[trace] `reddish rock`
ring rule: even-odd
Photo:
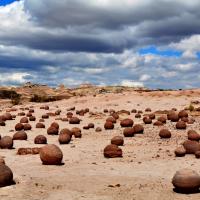
[[[43,147],[42,147],[40,151],[40,158],[43,164],[48,165],[60,165],[62,161],[63,157],[63,154],[59,147],[55,145],[47,145]]]
[[[186,129],[187,126],[185,122],[183,121],[178,121],[176,124],[176,129]]]
[[[20,123],[17,123],[15,126],[15,130],[18,131],[20,131],[24,129],[24,125]]]
[[[159,136],[162,138],[171,138],[171,132],[167,129],[161,129],[159,133]]]
[[[192,130],[189,130],[188,133],[188,140],[190,140],[199,141],[200,139],[200,133],[199,135],[196,131]]]
[[[152,124],[155,126],[163,126],[163,123],[161,121],[157,121]]]
[[[80,119],[76,117],[72,117],[71,119],[70,117],[69,123],[72,124],[80,124]]]
[[[5,136],[1,138],[0,143],[0,148],[3,149],[12,149],[13,145],[13,139],[9,136]]]
[[[166,124],[166,118],[162,116],[160,117],[159,117],[156,119],[164,124],[165,122]]]
[[[48,119],[49,117],[49,115],[47,114],[43,114],[42,117],[44,119]]]
[[[71,139],[71,136],[68,134],[60,134],[58,140],[60,144],[66,144],[70,143]]]
[[[104,123],[104,128],[107,130],[114,129],[114,124],[112,122],[108,121],[106,121],[105,125]]]
[[[188,115],[187,111],[183,110],[181,110],[178,114],[179,118],[180,118],[186,117],[187,119]]]
[[[124,142],[124,140],[122,136],[116,136],[111,139],[111,144],[112,144],[119,146],[123,146]]]
[[[61,134],[68,134],[72,137],[73,134],[72,131],[68,130],[70,129],[65,128],[61,130],[60,133]]]
[[[147,108],[146,107],[145,112],[151,112],[151,108]]]
[[[100,127],[98,127],[94,130],[97,132],[101,132],[102,130],[102,128]]]
[[[94,123],[89,123],[88,126],[89,130],[91,128],[93,128],[95,127]]]
[[[46,137],[42,135],[39,135],[35,137],[34,142],[36,144],[47,144],[47,138]]]
[[[187,154],[195,154],[196,151],[200,151],[200,143],[199,143],[196,141],[187,140],[187,142],[186,140],[183,144],[184,149],[185,148]]]
[[[32,129],[32,126],[31,125],[27,123],[28,124],[24,124],[24,130],[27,131]]]
[[[50,126],[47,130],[47,134],[50,135],[58,135],[58,129],[56,129],[56,128],[51,126],[51,128]]]
[[[81,138],[82,137],[81,130],[80,128],[75,127],[73,128],[72,128],[71,132],[72,132],[75,138]]]
[[[105,120],[108,121],[109,121],[113,123],[116,123],[116,119],[115,118],[111,116],[112,117],[109,117]]]
[[[30,116],[29,119],[29,121],[35,121],[36,119],[36,117],[34,116]]]
[[[1,164],[0,167],[0,187],[3,187],[11,185],[14,183],[13,178],[13,173],[10,168],[6,165],[5,164]],[[2,199],[4,198],[3,196]]]
[[[55,128],[58,129],[59,129],[59,124],[57,122],[53,122],[50,126]]]
[[[20,131],[16,132],[13,136],[13,140],[27,140],[28,137],[25,131]]]
[[[156,114],[152,113],[148,115],[149,118],[153,120],[154,118],[155,120],[155,115]]]
[[[144,127],[140,124],[135,124],[133,127],[135,135],[136,134],[140,134],[144,132]]]
[[[152,123],[152,119],[148,118],[149,117],[144,117],[143,120],[144,123],[147,124],[151,124]]]
[[[133,137],[134,135],[134,128],[128,128],[130,127],[126,128],[125,128],[123,132],[124,136],[127,137]]]
[[[177,148],[177,150],[176,148],[174,152],[177,157],[181,157],[185,156],[186,152],[185,148],[182,146],[180,147]]]
[[[141,118],[141,114],[137,113],[135,116],[135,118]]]
[[[132,127],[134,123],[132,119],[123,119],[120,123],[121,127]]]
[[[45,128],[45,125],[42,123],[40,122],[36,124],[36,128]]]
[[[184,169],[177,171],[172,180],[172,183],[175,188],[175,192],[176,191],[180,193],[192,193],[197,192],[199,191],[200,183],[200,178],[199,174],[192,170],[188,169]]]
[[[122,156],[122,149],[121,149],[116,145],[111,144],[111,145],[106,146],[104,149],[104,157],[109,158],[123,157]]]

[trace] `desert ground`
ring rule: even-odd
[[[32,130],[26,131],[28,135],[27,141],[14,141],[14,149],[9,150],[5,149],[0,149],[0,155],[4,157],[6,164],[12,170],[16,184],[6,187],[0,188],[0,200],[40,200],[44,199],[51,200],[143,200],[149,199],[154,200],[185,200],[189,199],[194,200],[200,199],[200,193],[192,194],[181,194],[173,191],[172,178],[176,171],[185,168],[192,169],[200,173],[200,160],[193,155],[187,155],[183,157],[176,157],[173,151],[187,139],[187,131],[191,129],[195,130],[199,132],[199,124],[200,120],[198,112],[193,113],[188,111],[190,117],[195,119],[194,124],[188,124],[186,130],[177,130],[174,123],[169,121],[161,127],[150,124],[145,125],[142,119],[146,108],[151,108],[152,112],[156,112],[156,118],[164,114],[155,111],[170,110],[175,107],[179,111],[190,105],[192,101],[199,101],[200,94],[199,90],[191,90],[191,91],[151,92],[129,92],[101,94],[95,95],[76,96],[58,101],[47,103],[29,103],[13,106],[18,109],[10,113],[17,115],[15,120],[6,121],[6,127],[0,126],[0,133],[1,137],[8,135],[12,137],[15,132],[15,124],[19,122],[22,117],[16,114],[22,112],[20,108],[33,107],[35,111],[33,114],[36,118],[36,122],[28,122],[32,125]],[[44,146],[34,144],[34,137],[41,134],[48,138],[48,144],[55,144],[59,146],[63,153],[63,165],[59,166],[49,165],[43,165],[39,155],[17,155],[18,148],[23,147],[40,147]],[[120,135],[123,136],[123,129],[120,125],[120,120],[129,118],[134,120],[134,124],[142,124],[144,127],[144,133],[135,135],[134,137],[124,137],[124,144],[121,148],[123,152],[123,157],[119,158],[105,158],[103,152],[104,148],[109,144],[112,137]],[[56,119],[58,116],[50,117],[44,121],[46,129],[36,129],[35,126],[43,114],[50,112],[54,112],[59,109],[62,111],[59,117],[66,117],[67,109],[74,107],[78,110],[89,108],[91,111],[83,116],[77,116],[82,120],[80,124],[74,125],[67,122]],[[47,129],[53,121],[59,123],[60,129],[78,127],[82,129],[82,138],[72,138],[70,144],[60,145],[58,141],[58,136],[52,135],[47,135]],[[105,109],[124,110],[130,111],[133,109],[143,110],[142,118],[135,118],[135,112],[128,115],[123,113],[117,121],[113,130],[105,130],[104,125],[105,121],[109,114],[102,111]],[[164,127],[168,128],[173,136],[169,139],[161,139],[159,136],[159,130]],[[95,129],[84,130],[83,127],[91,122],[95,124],[95,128],[99,127],[103,128],[101,132],[95,132]],[[9,109],[4,99],[1,103],[1,116]],[[50,110],[39,109],[43,105],[48,105]],[[76,117],[76,111],[72,111]],[[193,106],[198,107],[198,103]],[[27,113],[28,109],[23,111]]]

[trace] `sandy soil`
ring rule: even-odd
[[[13,170],[16,185],[5,187],[0,189],[0,199],[5,200],[38,200],[42,199],[55,200],[81,200],[85,199],[90,200],[141,200],[145,199],[158,200],[168,200],[172,199],[179,200],[185,200],[189,199],[194,200],[200,199],[200,194],[194,194],[186,195],[173,192],[173,187],[171,183],[171,179],[176,171],[183,168],[190,168],[195,170],[200,173],[200,160],[196,159],[193,155],[187,155],[181,158],[174,157],[174,149],[187,138],[187,131],[176,131],[174,123],[167,122],[166,126],[172,131],[172,138],[168,140],[160,140],[158,133],[161,127],[153,127],[153,125],[145,125],[145,131],[143,135],[137,135],[132,138],[125,138],[125,144],[122,148],[123,152],[123,158],[107,159],[103,157],[103,150],[113,136],[122,135],[123,130],[120,126],[118,121],[114,130],[96,133],[93,129],[82,131],[83,135],[82,139],[74,139],[69,145],[59,145],[57,136],[48,136],[45,129],[41,130],[34,127],[39,120],[42,114],[48,112],[38,108],[42,105],[32,103],[27,106],[33,105],[35,110],[34,114],[38,119],[34,122],[30,122],[33,128],[31,131],[27,131],[28,137],[28,141],[14,141],[14,150],[0,150],[0,155],[5,157],[6,164]],[[189,105],[192,100],[198,100],[199,94],[190,96],[169,94],[165,95],[146,94],[139,94],[135,92],[120,94],[111,94],[83,97],[74,97],[68,100],[63,100],[58,102],[48,103],[50,107],[49,112],[57,110],[58,108],[62,110],[61,116],[66,116],[67,108],[74,106],[78,109],[89,107],[92,112],[102,112],[104,108],[119,110],[124,109],[131,111],[134,108],[140,110],[150,107],[152,111],[170,109],[174,107],[181,109]],[[61,166],[43,166],[38,155],[29,155],[23,156],[15,155],[19,147],[40,147],[33,142],[37,134],[44,134],[48,139],[48,144],[57,144],[62,149],[64,156],[63,160],[65,164]],[[81,125],[76,125],[76,127],[82,127],[92,121],[96,126],[103,127],[104,122],[108,115],[101,115],[91,116],[87,113],[82,119]],[[8,135],[12,136],[15,132],[10,132],[21,117],[17,116],[16,120],[11,121],[7,121],[5,127],[0,127],[0,132],[1,136]],[[196,117],[196,121],[193,125],[188,125],[187,129],[194,129],[199,131],[199,123],[200,119]],[[135,119],[133,113],[129,116],[125,115],[119,117],[122,119],[128,117],[134,119],[134,122],[143,124],[142,119]],[[66,122],[58,121],[60,128],[70,128],[75,127]],[[55,119],[55,117],[51,117],[44,122],[47,128]],[[5,113],[6,108],[3,108],[1,114]],[[14,115],[20,111],[12,112]]]

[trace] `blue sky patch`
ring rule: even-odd
[[[139,50],[139,54],[142,55],[150,54],[162,56],[169,57],[179,57],[183,54],[182,53],[181,51],[177,51],[169,49],[165,50],[158,50],[155,46],[151,46],[149,47],[143,48]]]
[[[0,6],[4,6],[8,4],[10,4],[16,1],[20,1],[18,0],[0,0]]]

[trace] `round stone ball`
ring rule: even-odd
[[[42,117],[42,119],[48,119],[49,117],[49,115],[47,114],[43,114]]]
[[[80,124],[80,119],[76,117],[71,117],[69,120],[69,124]]]
[[[55,128],[58,129],[59,129],[59,124],[57,122],[53,122],[53,124],[52,122],[50,126]]]
[[[13,136],[13,140],[27,140],[28,137],[25,131],[20,131],[16,132]]]
[[[185,148],[187,154],[195,154],[195,152],[200,150],[200,143],[196,141],[187,140],[187,142],[186,140],[183,144],[184,149]]]
[[[185,122],[183,121],[178,121],[176,124],[176,129],[186,129],[187,126]]]
[[[74,127],[74,129],[73,127],[71,131],[75,138],[81,138],[82,136],[81,129],[76,127]]]
[[[187,119],[188,115],[187,111],[183,110],[181,110],[178,114],[179,118],[180,118],[186,117]]]
[[[166,118],[163,116],[159,117],[156,119],[164,124],[166,123]]]
[[[132,109],[131,112],[132,113],[137,113],[137,110],[136,109]]]
[[[117,146],[117,145],[112,144],[107,146],[104,148],[104,157],[109,158],[113,158],[122,157],[122,149]]]
[[[123,132],[124,136],[127,137],[133,137],[134,135],[134,128],[130,127],[128,127],[124,129]]]
[[[170,122],[178,122],[179,121],[179,117],[178,114],[174,113],[176,112],[171,112],[173,113],[168,114],[168,119],[172,121]]]
[[[9,136],[5,136],[1,138],[0,143],[0,148],[3,149],[12,149],[13,145],[13,139]]]
[[[95,127],[94,123],[89,123],[88,126],[89,130],[91,128],[93,128]]]
[[[176,148],[174,152],[176,156],[177,157],[181,157],[185,156],[186,152],[185,148],[182,146],[177,148]]]
[[[160,138],[165,138],[163,139],[171,138],[171,132],[167,129],[161,129],[159,133]]]
[[[144,127],[140,124],[135,124],[133,127],[135,135],[136,134],[142,134],[144,131]]]
[[[190,140],[199,141],[200,139],[200,134],[199,134],[194,130],[189,130],[188,133],[188,140]]]
[[[35,137],[34,142],[36,144],[47,144],[47,138],[43,135],[39,135]]]
[[[121,127],[132,127],[134,123],[132,119],[123,119],[120,123]]]
[[[24,130],[27,131],[32,129],[32,126],[28,123],[26,124],[24,124]]]
[[[102,128],[101,127],[97,127],[95,130],[95,132],[101,132],[102,130]]]
[[[160,121],[156,121],[152,124],[155,126],[163,126],[163,123]]]
[[[144,117],[143,120],[144,123],[147,124],[151,124],[152,123],[152,119],[148,117]]]
[[[145,112],[151,112],[151,108],[147,108],[146,107]]]
[[[124,140],[122,136],[116,136],[111,139],[111,144],[112,144],[119,146],[123,146],[124,142]]]
[[[109,121],[113,123],[116,123],[116,119],[115,118],[111,116],[112,117],[108,117],[106,120],[106,122]]]
[[[6,126],[6,125],[5,121],[0,121],[0,126]]]
[[[29,121],[27,117],[23,117],[22,119],[21,117],[20,123],[28,123]]]
[[[141,114],[137,113],[135,116],[135,118],[141,118]]]
[[[15,129],[16,131],[20,131],[24,129],[24,125],[22,123],[18,123],[15,125]]]
[[[62,163],[63,155],[63,154],[60,148],[57,146],[53,144],[49,144],[51,145],[46,145],[40,149],[40,158],[43,164],[46,165],[60,165]]]
[[[45,125],[41,122],[40,122],[36,124],[36,128],[45,128]]]
[[[69,144],[71,140],[71,136],[68,134],[60,134],[58,138],[59,143],[62,144]]]
[[[200,151],[196,151],[195,154],[195,156],[198,160],[200,157]]]
[[[60,133],[61,134],[69,134],[71,138],[73,134],[73,132],[72,131],[66,128],[65,128],[61,130]]]
[[[29,121],[35,121],[36,119],[36,117],[34,116],[30,116],[29,119]]]
[[[51,126],[51,128],[50,126],[47,130],[47,134],[50,135],[58,135],[58,131],[59,132],[57,128]]]
[[[107,131],[108,130],[114,129],[114,124],[112,122],[108,121],[106,121],[105,125],[104,123],[104,127]]]
[[[8,186],[13,184],[13,173],[10,168],[6,165],[5,164],[1,164],[0,167],[0,187],[3,187]]]
[[[12,120],[12,115],[11,114],[7,112],[8,113],[6,113],[3,115],[5,119],[5,121],[8,120]]]
[[[181,193],[192,193],[199,190],[200,184],[200,177],[198,173],[190,169],[184,169],[177,171],[174,176],[172,180],[172,183],[175,188],[175,190]]]
[[[154,118],[155,120],[155,115],[156,114],[152,113],[148,115],[149,118],[153,120]]]

